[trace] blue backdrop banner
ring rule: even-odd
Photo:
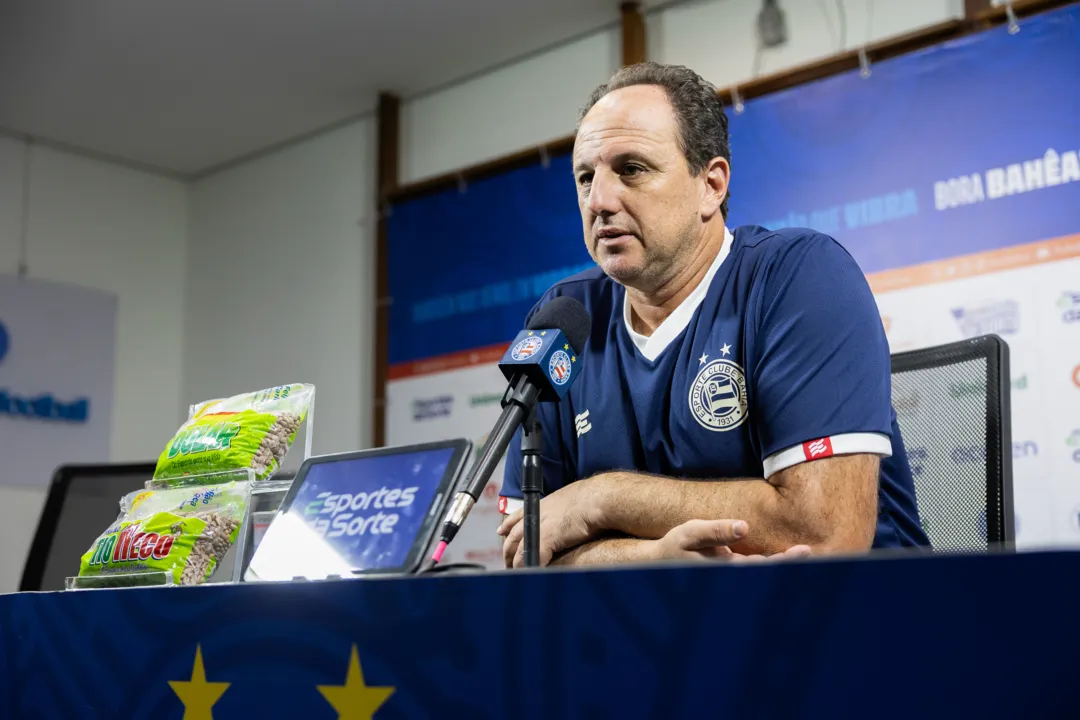
[[[1071,243],[1066,254],[1080,254],[1074,234],[1080,231],[1080,82],[1080,8],[1074,6],[1026,20],[1016,36],[1000,28],[872,66],[869,79],[853,72],[748,102],[742,114],[730,116],[733,172],[730,225],[809,226],[840,239],[868,274],[1047,240]],[[592,263],[584,247],[569,157],[563,156],[470,185],[394,205],[389,222],[390,326],[390,363],[394,365],[508,342],[523,325],[525,313],[551,283]]]

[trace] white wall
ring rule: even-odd
[[[373,119],[368,118],[197,182],[192,186],[183,396],[186,403],[293,382],[311,382],[317,386],[314,452],[318,454],[352,450],[370,445],[374,323],[373,182],[375,132]],[[285,465],[296,466],[300,453],[295,448]]]
[[[784,46],[762,50],[757,75],[778,73],[796,66],[963,15],[963,3],[958,0],[844,0],[846,30],[843,45],[837,3],[832,0],[798,0],[780,3],[787,19],[788,41]],[[647,34],[650,58],[661,62],[687,65],[721,89],[753,79],[756,50],[756,17],[761,8],[760,0],[714,0],[710,2],[692,2],[675,6],[647,17]]]
[[[574,41],[437,92],[404,101],[402,108],[402,182],[407,183],[450,172],[572,134],[577,112],[593,88],[607,79],[620,65],[620,31],[611,29]],[[722,89],[752,78],[756,46],[755,23],[761,0],[704,0],[676,4],[646,16],[647,53],[652,61],[685,64]],[[846,50],[963,15],[963,0],[843,0],[847,18]],[[774,73],[839,52],[839,27],[835,0],[789,0],[780,4],[788,19],[789,37],[787,45],[762,52],[759,74]]]
[[[594,87],[608,79],[620,63],[620,35],[618,29],[609,29],[585,37],[440,91],[407,100],[402,105],[401,128],[401,182],[407,183],[460,169],[563,137],[572,131],[578,110]]]
[[[179,423],[183,349],[187,214],[187,186],[180,182],[35,145],[30,170],[27,256],[29,276],[109,291],[118,296],[115,393],[110,456],[114,462],[154,460]],[[44,495],[44,490],[0,488],[0,593],[16,588]],[[0,273],[17,273],[23,202],[23,142],[0,135]]]

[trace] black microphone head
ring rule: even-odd
[[[591,318],[587,310],[582,303],[572,297],[560,296],[553,299],[540,308],[527,325],[527,329],[531,330],[546,329],[558,329],[564,334],[576,354],[582,354],[591,330]]]

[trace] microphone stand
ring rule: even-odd
[[[524,498],[524,532],[523,541],[524,567],[539,567],[540,523],[540,503],[543,479],[541,462],[542,444],[542,431],[534,406],[522,428],[522,438],[521,442],[522,458],[521,488]]]

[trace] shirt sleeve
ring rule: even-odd
[[[795,464],[836,455],[864,453],[891,456],[891,394],[889,349],[876,303],[861,269],[844,248],[828,236],[818,235],[791,244],[766,267],[751,362],[750,410],[766,477]]]

